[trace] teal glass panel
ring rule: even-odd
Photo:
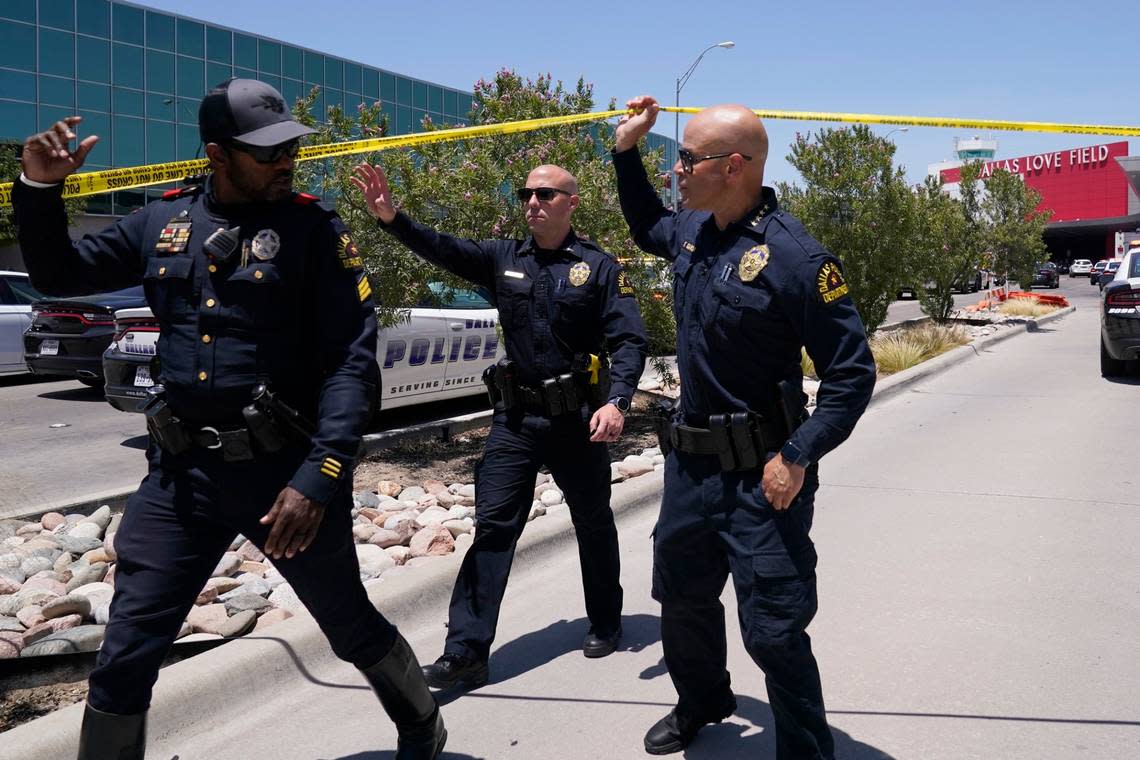
[[[325,84],[331,88],[342,89],[344,80],[343,73],[343,61],[328,56],[325,60]]]
[[[178,107],[177,108],[176,118],[179,123],[197,125],[198,111],[201,100],[201,96],[192,98],[188,97],[181,97],[177,98]]]
[[[324,56],[308,51],[304,51],[304,80],[319,85],[323,85],[324,81]]]
[[[64,107],[56,106],[40,105],[38,119],[41,129],[45,129],[53,124],[75,114],[74,109]]]
[[[197,126],[180,124],[176,128],[176,160],[190,160],[195,158],[201,147],[200,137]]]
[[[401,105],[397,107],[396,134],[407,134],[412,132],[412,118],[411,107]]]
[[[200,98],[205,94],[206,88],[204,76],[204,64],[201,59],[191,58],[179,55],[177,61],[177,91],[180,96],[187,97]]]
[[[145,40],[144,27],[144,13],[142,9],[114,2],[112,9],[112,36],[115,42],[124,42],[143,46]]]
[[[176,160],[175,135],[175,125],[171,123],[148,121],[146,125],[146,163],[163,163]]]
[[[155,50],[148,50],[146,54],[147,68],[146,75],[147,89],[156,92],[171,94],[175,93],[175,58],[172,54]]]
[[[33,74],[0,69],[0,97],[31,102],[36,102],[36,78]]]
[[[281,78],[275,75],[271,75],[264,73],[260,73],[257,78],[261,81],[275,88],[280,92],[281,88]]]
[[[417,108],[425,109],[428,108],[428,84],[416,81],[413,85],[413,99],[411,104]]]
[[[385,101],[388,101],[393,103],[397,102],[397,92],[396,79],[395,75],[385,72],[380,72],[380,98]]]
[[[156,93],[146,93],[144,97],[146,108],[146,117],[150,120],[157,120],[171,122],[175,121],[175,110],[177,103],[176,99],[167,95]]]
[[[112,110],[115,115],[143,116],[145,111],[144,97],[141,91],[118,87],[114,87],[112,94],[113,105]]]
[[[74,109],[75,105],[75,80],[68,78],[61,78],[46,76],[41,76],[39,80],[39,99],[42,104],[61,106]]]
[[[112,119],[113,132],[112,153],[112,164],[116,167],[126,167],[142,165],[145,159],[145,148],[144,121],[140,118],[131,118],[126,116],[116,115]]]
[[[78,32],[109,39],[110,33],[110,8],[107,0],[77,0],[76,15]],[[0,5],[8,5],[7,1]]]
[[[29,25],[4,21],[0,21],[0,66],[31,71],[36,71],[36,40],[35,27]]]
[[[302,83],[296,80],[288,79],[283,79],[280,90],[288,108],[292,109],[297,100],[302,96],[303,88]]]
[[[373,101],[380,99],[379,90],[379,72],[373,69],[365,68],[362,73],[362,94],[367,98]]]
[[[282,47],[282,60],[281,73],[286,77],[299,80],[304,79],[303,62],[303,55],[300,49],[286,45]]]
[[[142,89],[144,85],[144,54],[142,48],[117,43],[113,43],[112,48],[112,64],[113,84]]]
[[[457,115],[464,118],[468,118],[473,107],[473,96],[462,93],[457,93],[457,104],[458,106]]]
[[[257,71],[251,69],[235,68],[234,72],[234,76],[238,78],[251,79],[258,79]]]
[[[30,103],[20,103],[9,101],[0,101],[0,138],[22,141],[39,130],[37,126],[35,105]]]
[[[413,131],[418,132],[424,131],[423,123],[423,119],[430,114],[426,111],[420,109],[412,108],[412,121]]]
[[[206,82],[207,88],[212,88],[233,77],[232,68],[229,64],[209,62],[206,65]]]
[[[451,90],[446,90],[444,93],[444,104],[443,109],[446,114],[454,116],[458,116],[458,92]]]
[[[444,112],[444,92],[442,88],[435,86],[429,86],[429,100],[428,107],[435,112]]]
[[[175,19],[170,16],[152,11],[146,11],[146,45],[151,48],[173,52],[175,43]]]
[[[203,58],[205,54],[204,39],[204,24],[186,19],[178,18],[177,23],[178,54]]]
[[[327,109],[331,108],[334,106],[339,106],[343,109],[344,94],[341,90],[327,89],[324,92],[325,101],[324,104],[324,110],[322,110],[322,114],[327,114]]]
[[[258,45],[259,49],[258,68],[262,73],[277,74],[281,74],[281,45],[277,43],[265,40],[259,40]]]
[[[402,77],[396,76],[397,96],[396,101],[399,105],[408,106],[412,105],[412,81]]]
[[[36,0],[5,0],[0,5],[0,18],[15,20],[33,24],[36,22]]]
[[[349,62],[345,62],[344,67],[344,89],[346,92],[361,93],[362,74],[361,65]]]
[[[221,63],[232,64],[232,35],[230,31],[208,26],[206,31],[207,51],[207,56],[209,60]]]
[[[83,82],[79,82],[77,86],[77,105],[80,110],[93,110],[105,112],[109,112],[111,104],[111,88],[107,85]]]
[[[395,104],[388,102],[383,102],[381,108],[383,116],[387,118],[388,128],[388,134],[395,134],[397,129],[397,108]]]
[[[74,31],[75,5],[74,0],[39,0],[39,22],[41,26],[46,26],[64,30]]]
[[[40,73],[71,77],[75,77],[75,35],[67,32],[62,32],[41,28],[39,32],[40,58]]]
[[[234,66],[239,67],[256,70],[257,66],[257,41],[255,38],[241,34],[234,34],[233,46],[234,48]]]
[[[77,114],[83,118],[74,130],[78,139],[82,140],[89,136],[98,136],[100,139],[89,155],[91,160],[105,164],[109,164],[110,153],[111,123],[111,116],[106,113],[91,111],[80,109]]]
[[[110,82],[111,66],[111,47],[109,42],[105,40],[82,36],[77,36],[77,77],[82,80],[86,80],[105,84]]]

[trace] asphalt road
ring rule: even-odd
[[[1134,450],[1134,410],[1140,378],[1105,381],[1098,372],[1096,291],[1083,284],[1076,313],[1005,342],[871,409],[850,441],[823,461],[814,535],[818,545],[821,610],[811,628],[840,758],[920,760],[1140,757],[1140,659],[1136,655],[1136,624],[1140,617],[1140,484],[1131,466],[1116,467],[1110,477],[1088,477],[1087,462]],[[641,735],[676,699],[662,661],[657,607],[649,595],[653,504],[621,519],[626,640],[624,650],[604,660],[585,660],[577,650],[585,630],[575,549],[564,543],[516,569],[504,605],[489,685],[467,696],[446,695],[444,710],[451,737],[445,758],[624,759],[642,757]],[[353,669],[335,661],[311,662],[302,670],[283,654],[263,667],[294,672],[285,684],[247,698],[237,682],[211,721],[154,727],[151,756],[190,758],[290,757],[371,760],[390,757],[394,731]],[[740,645],[731,583],[726,593],[732,678],[740,706],[734,718],[703,732],[684,757],[724,760],[775,756],[772,720],[761,676]],[[444,641],[445,600],[436,598],[398,622],[423,660],[435,659]]]

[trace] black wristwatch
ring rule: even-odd
[[[624,415],[628,413],[631,405],[629,400],[624,397],[616,396],[608,400],[608,403],[613,405]]]

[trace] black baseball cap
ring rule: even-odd
[[[202,142],[224,144],[234,140],[253,146],[275,146],[317,131],[295,121],[284,99],[277,89],[259,80],[232,78],[213,88],[202,100],[199,110],[199,126]]]

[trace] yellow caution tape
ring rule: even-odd
[[[910,126],[940,127],[971,129],[1077,134],[1089,134],[1140,137],[1140,127],[1057,123],[1047,122],[999,120],[967,119],[947,117],[929,117],[823,112],[769,110],[753,109],[759,118],[808,121],[821,121]],[[661,107],[662,111],[674,113],[694,114],[704,109],[691,107]]]
[[[557,126],[586,123],[625,115],[629,111],[622,109],[447,129],[411,134],[302,147],[297,160],[304,161],[417,146],[448,141],[519,133]],[[1140,137],[1140,127],[1073,124],[1027,121],[990,120],[824,112],[767,110],[755,109],[760,118],[896,125],[1056,133],[1112,135]],[[64,197],[86,196],[111,191],[133,189],[177,181],[205,172],[209,166],[206,158],[70,175],[64,182]],[[0,184],[0,207],[11,206],[12,183]],[[702,108],[663,106],[663,112],[695,114]]]

